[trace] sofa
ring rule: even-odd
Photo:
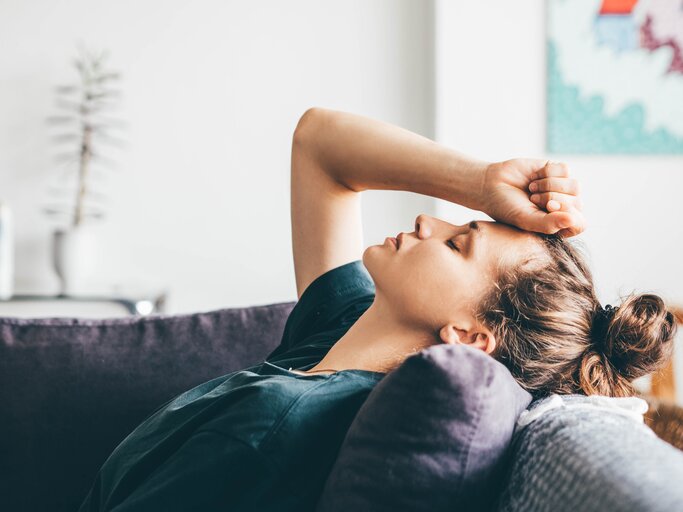
[[[178,394],[208,380],[262,361],[278,345],[292,302],[244,308],[230,308],[190,314],[100,319],[58,318],[31,319],[0,318],[0,507],[1,511],[77,511],[102,463],[119,443],[158,406]],[[502,511],[625,510],[683,511],[683,452],[659,439],[649,428],[624,415],[607,413],[592,407],[548,407],[548,400],[533,402],[525,413],[535,411],[535,420],[515,429],[495,508]]]

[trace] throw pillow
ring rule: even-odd
[[[359,411],[346,436],[318,504],[317,512],[360,510],[385,511],[422,511],[487,510],[493,506],[501,491],[507,452],[517,418],[531,402],[531,395],[520,386],[504,366],[481,350],[463,345],[436,345],[408,358],[377,385]]]

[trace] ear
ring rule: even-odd
[[[442,342],[446,344],[452,344],[461,343],[461,336],[467,332],[457,328],[454,324],[447,324],[442,327],[439,332],[439,336]]]
[[[447,324],[442,327],[439,332],[439,336],[442,342],[446,344],[452,344],[459,343],[471,346],[480,349],[489,354],[495,349],[496,341],[491,331],[479,325],[469,330],[460,329],[455,324]]]

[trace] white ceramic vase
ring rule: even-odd
[[[64,230],[56,230],[53,234],[53,261],[55,270],[61,281],[61,288],[60,293],[64,295],[75,295],[83,292],[94,273],[96,262],[96,246],[95,231],[89,226],[82,225]]]

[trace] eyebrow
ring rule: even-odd
[[[470,250],[474,247],[474,239],[475,239],[481,236],[482,232],[481,224],[474,220],[468,223],[468,227],[470,228],[470,232],[468,233],[467,242]]]

